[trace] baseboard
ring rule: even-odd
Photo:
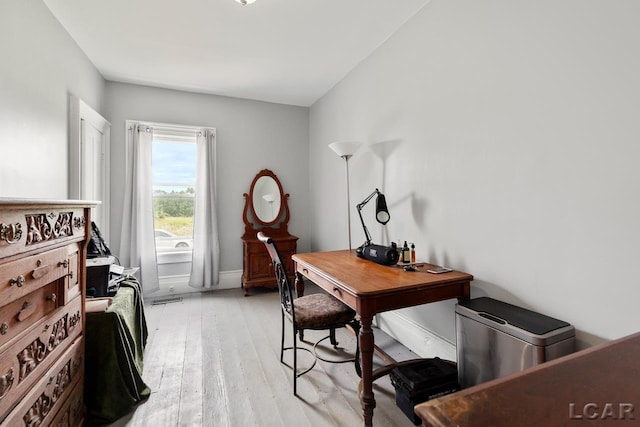
[[[385,312],[376,316],[376,325],[383,331],[421,357],[439,357],[443,359],[456,361],[456,348],[454,344],[437,335],[410,319],[396,312]]]
[[[225,271],[219,273],[219,284],[213,288],[208,288],[204,289],[200,288],[195,288],[188,285],[189,279],[189,275],[184,275],[164,276],[159,279],[159,290],[150,294],[153,297],[158,297],[176,294],[183,294],[199,292],[210,290],[232,289],[241,287],[242,270],[237,270],[233,271]]]
[[[233,271],[228,271],[220,272],[219,277],[219,283],[216,289],[229,289],[238,288],[242,287],[242,270],[237,270]]]

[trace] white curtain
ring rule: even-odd
[[[133,125],[129,131],[129,144],[125,156],[126,170],[125,183],[125,193],[120,251],[120,263],[126,267],[139,267],[141,284],[145,294],[159,289],[159,281],[155,246],[152,177],[152,153],[153,129],[144,125]]]
[[[206,129],[197,136],[197,166],[194,220],[193,253],[192,265],[189,286],[197,288],[211,288],[217,285],[219,281],[219,244],[216,205],[216,168],[215,164],[216,146],[216,134],[215,129]]]

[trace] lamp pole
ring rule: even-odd
[[[340,157],[344,157],[346,166],[347,196],[347,200],[348,222],[348,231],[349,251],[353,250],[352,249],[351,234],[350,208],[350,193],[349,170],[349,160],[353,155],[344,155]]]
[[[349,160],[362,144],[360,142],[352,141],[345,141],[341,142],[336,142],[329,144],[329,147],[339,156],[345,160],[346,167],[347,195],[348,230],[349,250],[350,252],[352,250],[351,237],[350,203],[350,194],[349,171]]]

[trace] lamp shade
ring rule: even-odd
[[[390,215],[387,207],[386,200],[385,196],[381,193],[379,193],[376,200],[376,220],[380,223],[384,225],[390,220]]]
[[[359,148],[362,144],[361,142],[353,141],[345,141],[341,142],[336,142],[329,144],[329,148],[330,148],[337,154],[341,157],[349,156],[349,157],[353,155]]]

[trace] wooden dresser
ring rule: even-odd
[[[271,259],[263,243],[257,240],[257,230],[255,234],[246,235],[242,237],[243,244],[244,266],[243,271],[242,282],[244,290],[244,295],[248,296],[248,290],[252,287],[278,288],[274,270],[272,266]],[[295,270],[291,256],[295,254],[297,250],[297,237],[274,229],[263,229],[262,232],[273,239],[277,247],[291,283],[293,283]]]
[[[83,386],[84,364],[84,295],[86,243],[90,235],[90,209],[96,203],[76,201],[51,201],[0,199],[0,426],[81,426],[84,421]]]

